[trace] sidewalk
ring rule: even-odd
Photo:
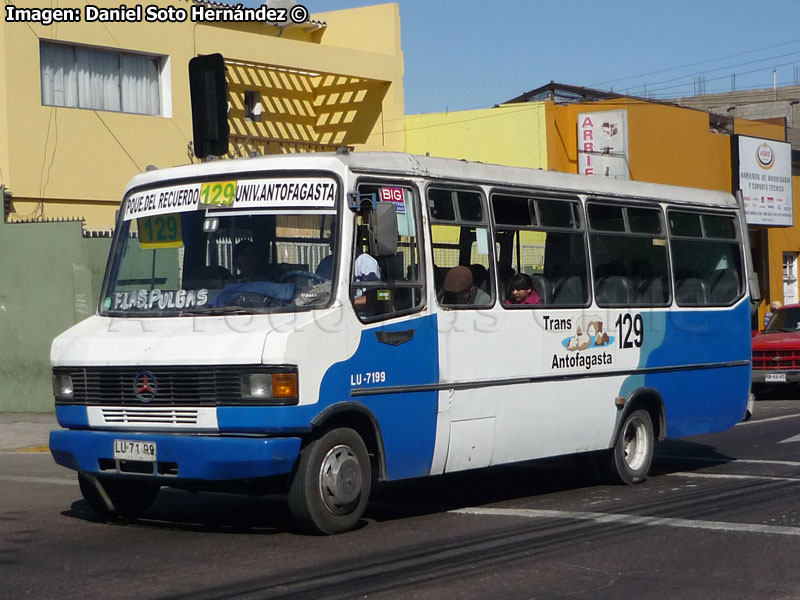
[[[30,452],[48,452],[49,431],[60,428],[54,413],[8,413],[0,412],[0,452],[13,452],[17,451]]]

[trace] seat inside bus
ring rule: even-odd
[[[530,275],[532,282],[534,291],[538,294],[541,304],[552,304],[552,291],[550,283],[547,278],[540,274],[533,274]]]
[[[734,270],[727,269],[723,269],[715,272],[711,279],[710,288],[710,298],[713,303],[725,304],[734,300],[739,294],[739,282],[737,274]]]
[[[596,285],[596,300],[598,304],[613,305],[626,305],[635,302],[635,290],[632,282],[627,276],[611,275],[600,279]]]
[[[583,282],[579,276],[574,275],[563,278],[554,284],[553,289],[553,303],[558,304],[567,305],[584,304]]]
[[[691,277],[686,279],[678,280],[676,288],[676,299],[679,304],[692,305],[705,305],[708,301],[708,296],[705,282],[698,278]]]

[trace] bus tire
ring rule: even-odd
[[[296,525],[302,532],[329,535],[352,530],[359,522],[366,508],[371,486],[371,468],[369,456],[365,443],[357,432],[349,428],[336,428],[328,431],[304,447],[301,451],[297,469],[289,490],[288,499],[289,508]]]
[[[646,478],[652,461],[655,442],[651,417],[649,411],[642,409],[637,409],[626,415],[618,433],[610,458],[610,475],[615,482],[626,484],[642,483]]]
[[[105,518],[113,518],[134,519],[140,516],[154,501],[160,488],[157,484],[135,480],[123,480],[93,475],[88,473],[78,472],[78,478],[79,486],[84,499],[91,509],[99,515]]]

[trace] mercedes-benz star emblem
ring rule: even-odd
[[[134,380],[134,392],[137,399],[144,403],[150,402],[155,398],[157,391],[157,382],[155,377],[150,371],[144,371],[137,374]]]

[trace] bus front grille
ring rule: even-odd
[[[152,425],[195,425],[198,421],[198,409],[158,408],[146,409],[135,407],[103,407],[101,411],[106,425],[127,425],[131,424]]]
[[[148,405],[195,406],[216,406],[222,403],[242,402],[241,376],[245,368],[249,371],[259,370],[259,367],[225,366],[170,366],[166,367],[58,367],[53,369],[54,375],[70,375],[73,386],[73,396],[68,402],[60,399],[56,403],[73,404],[100,405],[106,404],[142,406],[144,402]],[[144,400],[137,393],[137,385],[141,387],[141,375],[147,372],[149,384],[155,392]]]

